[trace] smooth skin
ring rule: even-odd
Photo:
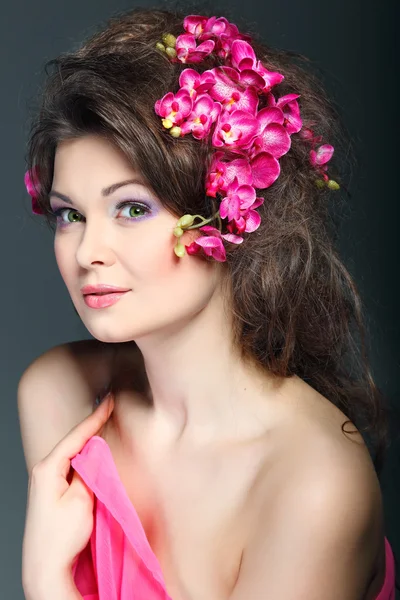
[[[232,314],[220,284],[224,265],[207,262],[196,256],[179,259],[172,250],[176,240],[172,234],[177,218],[166,210],[121,153],[103,138],[89,136],[61,143],[56,152],[53,185],[52,208],[64,210],[54,240],[57,265],[79,316],[96,341],[111,345],[136,341],[148,380],[148,392],[142,402],[130,390],[115,397],[115,407],[102,435],[110,446],[125,488],[151,536],[154,550],[160,560],[169,593],[176,600],[322,600],[372,600],[384,576],[382,508],[379,486],[368,451],[360,437],[355,444],[340,432],[345,415],[298,377],[277,379],[254,365],[244,363],[232,344]],[[57,426],[84,420],[77,404],[89,396],[85,382],[79,391],[82,370],[70,376],[63,363],[53,359],[24,379],[19,404],[30,466],[40,460],[43,432],[51,428],[52,448],[58,441]],[[131,289],[118,303],[101,311],[87,307],[79,290],[84,284],[107,283]],[[149,212],[129,221],[130,207],[117,208],[118,203],[126,200],[148,202]],[[60,533],[58,541],[62,563],[68,563]],[[53,400],[51,365],[58,365]],[[113,185],[134,178],[137,182],[121,187]],[[132,366],[132,381],[143,375]],[[82,409],[86,416],[91,409],[86,403]],[[38,524],[46,534],[46,521]],[[60,574],[60,563],[51,577]],[[26,563],[27,574],[35,571]],[[77,213],[79,220],[67,219]]]

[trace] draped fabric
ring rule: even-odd
[[[160,565],[150,546],[139,518],[120,479],[109,447],[105,440],[98,436],[93,436],[72,460],[71,464],[94,494],[94,525],[91,537],[85,549],[78,557],[73,568],[73,577],[78,590],[85,600],[171,600],[165,587]]]
[[[84,600],[172,600],[166,590],[160,565],[151,548],[142,525],[121,481],[109,447],[105,440],[98,436],[93,436],[72,460],[71,464],[94,494],[94,525],[91,537],[85,549],[78,557],[73,568],[74,581]],[[385,537],[386,561],[386,570],[385,581],[379,594],[375,600],[395,600],[395,561],[389,541]]]

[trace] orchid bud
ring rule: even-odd
[[[165,52],[166,50],[165,46],[160,42],[157,42],[156,44],[156,48],[161,51]]]
[[[320,179],[319,179],[315,180],[315,182],[316,186],[320,189],[323,189],[325,186],[325,181]]]
[[[185,246],[183,244],[177,243],[175,247],[174,246],[174,251],[177,256],[181,258],[182,257],[186,254]]]
[[[181,128],[177,126],[175,126],[171,128],[170,131],[169,131],[172,136],[176,138],[180,137],[181,133]]]
[[[170,47],[175,48],[176,41],[176,37],[173,34],[169,33],[165,33],[162,35],[162,39],[165,45]]]
[[[169,58],[176,58],[177,54],[176,50],[173,48],[169,46],[168,45],[165,49],[165,51]]]
[[[178,220],[177,225],[177,226],[186,227],[190,226],[193,224],[195,216],[189,214],[185,214]]]
[[[332,190],[336,190],[340,189],[340,186],[336,181],[332,180],[328,180],[327,184],[328,188]]]
[[[162,119],[162,123],[164,127],[164,128],[168,129],[172,128],[173,124],[173,123],[170,119],[164,118]]]
[[[180,227],[178,226],[174,228],[173,233],[176,237],[181,237],[183,234],[183,229]]]

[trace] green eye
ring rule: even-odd
[[[80,220],[76,218],[76,215],[80,215],[79,214],[77,211],[69,209],[65,209],[68,210],[70,210],[69,217],[70,217],[72,213],[72,218],[67,220],[70,220],[70,222],[76,222]]]
[[[64,227],[71,223],[82,222],[83,217],[77,210],[64,207],[50,212],[60,228]],[[122,216],[121,218],[128,221],[138,220],[145,216],[146,214],[151,213],[151,209],[147,205],[131,201],[122,201],[115,208],[120,209],[127,207],[129,208],[128,213],[129,216]],[[63,215],[64,211],[68,211],[67,221],[63,220]]]

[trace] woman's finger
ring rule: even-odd
[[[47,467],[58,474],[62,471],[65,478],[69,471],[70,465],[70,461],[82,448],[88,440],[100,430],[108,419],[114,407],[114,399],[112,394],[108,394],[103,400],[96,410],[71,430],[54,448],[51,452],[44,460],[47,464]]]
[[[73,473],[71,479],[70,485],[68,489],[68,493],[77,496],[81,496],[85,497],[89,496],[92,500],[93,498],[94,492],[88,487],[82,478],[77,471],[73,470]]]

